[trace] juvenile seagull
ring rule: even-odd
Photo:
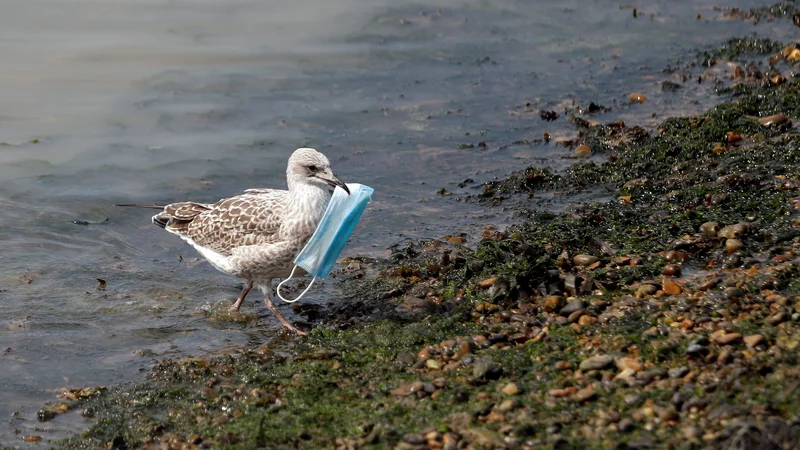
[[[217,269],[223,272],[246,280],[245,287],[229,310],[237,312],[248,293],[255,284],[265,293],[265,306],[292,332],[304,335],[279,312],[271,300],[273,278],[288,277],[293,266],[293,260],[313,234],[325,211],[334,188],[338,185],[349,194],[349,188],[333,174],[327,156],[311,148],[299,148],[288,159],[286,175],[288,190],[270,189],[248,189],[242,194],[210,204],[191,202],[172,203],[163,207],[163,211],[152,217],[153,223],[180,237],[191,245]]]

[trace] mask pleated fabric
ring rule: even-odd
[[[311,238],[294,260],[295,265],[289,277],[278,285],[277,292],[280,299],[288,303],[293,303],[301,299],[312,286],[317,279],[324,279],[331,271],[340,253],[348,240],[359,220],[374,191],[371,187],[355,183],[348,183],[349,194],[337,186],[319,224]],[[282,286],[293,277],[298,266],[314,277],[311,282],[297,298],[291,299],[284,298],[281,293]]]

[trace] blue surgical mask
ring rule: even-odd
[[[294,260],[295,265],[290,276],[278,285],[277,290],[279,298],[288,303],[293,303],[299,300],[311,287],[317,279],[324,279],[331,271],[340,253],[359,220],[374,191],[371,187],[355,183],[348,183],[349,195],[340,187],[336,188],[330,200],[326,210],[319,224],[311,238]],[[297,298],[288,300],[281,295],[280,290],[283,284],[292,278],[298,266],[313,276],[311,283]]]

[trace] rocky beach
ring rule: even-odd
[[[509,114],[523,114],[570,129],[569,134],[530,136],[528,142],[501,142],[496,145],[546,145],[566,154],[566,168],[531,165],[484,183],[466,179],[455,194],[449,186],[437,191],[467,211],[494,209],[515,218],[514,226],[486,225],[480,233],[454,228],[436,239],[406,240],[389,248],[384,257],[350,256],[340,261],[331,280],[341,293],[325,302],[295,305],[294,312],[311,331],[308,337],[282,335],[265,344],[244,346],[222,357],[194,356],[160,360],[140,381],[119,385],[65,388],[38,412],[42,422],[77,416],[87,430],[62,441],[43,441],[39,444],[66,449],[334,448],[454,449],[643,449],[647,448],[782,449],[800,447],[800,137],[795,124],[800,120],[800,45],[742,35],[718,44],[670,67],[649,69],[664,93],[690,89],[718,98],[717,105],[696,116],[652,118],[647,124],[602,120],[603,113],[618,106],[595,103],[592,98],[557,108],[542,108],[523,99]],[[759,21],[800,31],[795,7],[781,4],[766,9],[733,12],[730,20]],[[645,95],[631,92],[626,106],[649,101]],[[482,140],[463,145],[478,152],[489,144]],[[545,206],[556,201],[567,206],[556,211]],[[31,433],[21,438],[34,443],[42,438]],[[233,320],[219,312],[212,320]],[[587,192],[601,200],[584,201]]]

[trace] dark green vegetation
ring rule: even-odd
[[[578,119],[579,142],[608,157],[604,164],[577,164],[562,175],[532,167],[486,187],[480,199],[497,201],[549,191],[606,190],[615,200],[581,206],[559,215],[529,210],[525,223],[504,232],[487,229],[473,250],[458,235],[396,249],[390,262],[352,260],[340,275],[348,295],[323,309],[299,308],[316,326],[310,337],[245,351],[241,355],[215,359],[199,358],[161,362],[143,382],[112,389],[68,404],[94,421],[86,434],[58,444],[64,448],[128,448],[160,444],[167,448],[390,448],[731,448],[776,448],[800,441],[800,328],[800,177],[800,138],[790,120],[800,118],[800,82],[776,82],[743,75],[731,100],[698,117],[667,119],[655,133],[618,124],[592,126]],[[42,412],[60,410],[56,403]]]

